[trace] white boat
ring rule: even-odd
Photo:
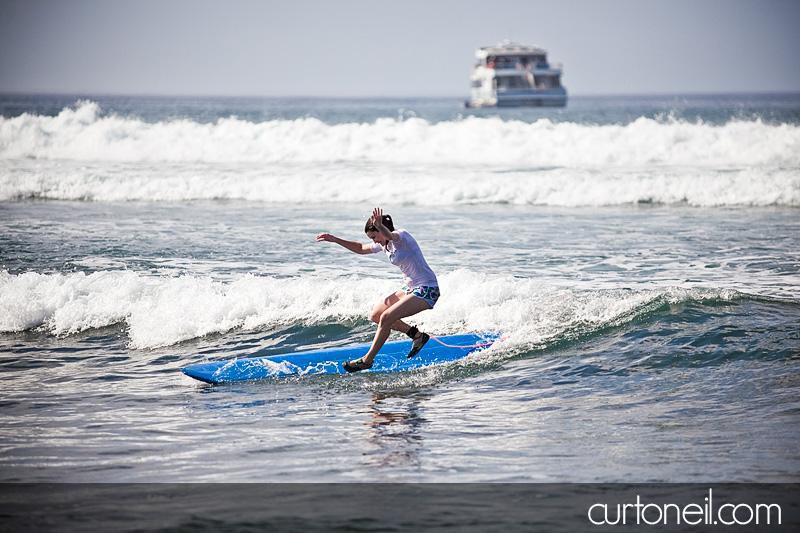
[[[471,77],[472,84],[471,99],[464,104],[468,107],[521,106],[565,106],[567,99],[566,89],[561,85],[560,77],[562,73],[561,64],[556,69],[547,62],[547,51],[537,46],[525,46],[505,40],[497,45],[479,48],[476,52],[477,64],[473,67]]]

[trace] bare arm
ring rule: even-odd
[[[333,242],[357,254],[368,254],[372,253],[371,246],[368,244],[363,244],[353,241],[348,241],[334,236],[328,233],[324,233],[317,236],[317,242]]]
[[[378,231],[389,241],[394,241],[399,239],[399,235],[395,232],[391,231],[383,225],[382,219],[383,213],[382,209],[378,207],[373,209],[372,221]]]

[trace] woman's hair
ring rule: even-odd
[[[384,226],[390,231],[394,231],[394,227],[392,219],[390,215],[384,214],[381,219]],[[365,227],[365,233],[372,232],[377,232],[378,230],[373,223],[371,216],[367,221]]]

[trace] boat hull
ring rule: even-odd
[[[567,100],[566,90],[554,90],[552,91],[518,91],[502,93],[490,98],[474,98],[464,103],[467,108],[499,107],[562,107],[566,106]]]

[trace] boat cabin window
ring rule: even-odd
[[[479,61],[477,65],[487,67],[493,69],[522,69],[522,70],[538,68],[547,68],[548,65],[546,57],[546,53],[535,53],[533,54],[491,54]]]
[[[548,89],[557,88],[560,86],[558,76],[550,75],[538,75],[534,76],[534,80],[535,88],[540,89]]]
[[[533,75],[530,73],[520,76],[503,76],[495,79],[497,92],[520,90],[540,89],[555,89],[560,87],[558,76],[548,75]]]
[[[481,61],[480,65],[496,69],[518,69],[525,70],[548,66],[545,55],[522,56],[514,55],[505,55],[499,56],[491,55]]]
[[[530,79],[526,76],[506,76],[504,77],[497,78],[497,90],[500,92],[511,90],[527,90],[532,88]]]

